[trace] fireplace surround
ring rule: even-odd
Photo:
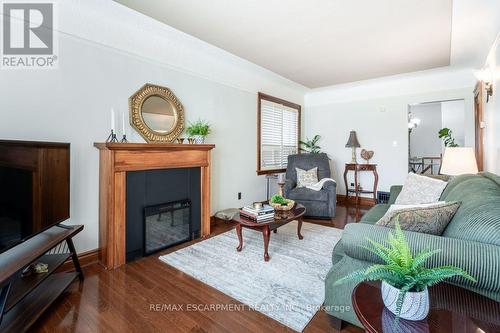
[[[200,237],[207,237],[210,233],[210,183],[211,151],[216,146],[208,144],[153,144],[131,143],[95,143],[94,145],[99,151],[99,260],[107,269],[114,269],[126,263],[126,228],[127,194],[127,174],[135,171],[198,168],[200,175],[199,179],[200,213]]]

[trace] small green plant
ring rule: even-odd
[[[289,202],[289,200],[285,198],[278,194],[274,194],[271,199],[271,203],[280,204],[278,205],[286,206]]]
[[[439,138],[443,140],[444,142],[445,147],[456,147],[460,146],[455,142],[455,140],[452,135],[452,130],[448,128],[442,128],[438,133]]]
[[[306,138],[306,141],[299,141],[300,145],[301,145],[300,150],[303,151],[310,153],[320,153],[321,151],[321,147],[316,144],[320,140],[321,136],[319,135],[315,135],[312,139]]]
[[[200,119],[193,123],[189,123],[189,125],[186,129],[186,133],[191,137],[196,135],[207,136],[211,131],[210,124],[206,121]]]
[[[341,284],[350,281],[360,282],[365,281],[382,280],[400,290],[396,305],[396,316],[399,317],[406,292],[419,292],[423,291],[428,287],[442,282],[446,279],[456,276],[460,276],[474,282],[477,281],[462,269],[454,266],[444,266],[432,268],[425,268],[423,265],[429,258],[441,251],[440,249],[423,251],[419,253],[414,257],[398,222],[396,222],[395,235],[390,231],[387,242],[389,246],[387,247],[370,239],[366,239],[373,247],[363,247],[373,253],[383,260],[386,264],[376,264],[371,266],[365,270],[356,271],[338,280],[335,285]]]

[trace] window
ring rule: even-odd
[[[288,155],[295,154],[299,151],[300,126],[301,106],[284,100],[260,93],[258,95],[258,159],[257,172],[259,175],[264,174],[284,172],[286,168]]]

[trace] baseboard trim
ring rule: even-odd
[[[98,255],[99,251],[100,250],[96,249],[88,251],[78,254],[80,265],[82,267],[88,266],[93,264],[98,263]],[[74,270],[73,260],[70,257],[61,267],[59,270],[65,272]]]
[[[349,196],[347,202],[345,195],[343,195],[337,194],[337,201],[338,203],[347,204],[356,204],[356,197],[354,196]],[[372,198],[363,197],[359,197],[359,205],[362,206],[368,206],[370,207],[375,205],[376,201]]]

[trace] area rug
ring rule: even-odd
[[[263,258],[263,240],[262,233],[248,229],[243,229],[243,248],[241,252],[237,252],[238,239],[234,230],[229,231],[169,254],[159,257],[162,261],[230,296],[251,308],[260,312],[299,332],[303,330],[324,302],[324,281],[331,266],[331,256],[333,248],[340,238],[343,230],[304,222],[302,228],[303,241],[297,238],[297,222],[294,221],[278,229],[278,233],[271,233],[269,246],[270,262],[265,262]]]

